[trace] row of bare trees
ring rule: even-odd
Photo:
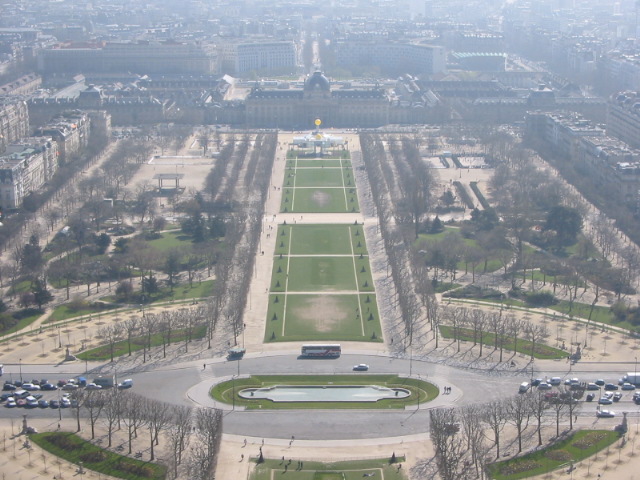
[[[536,391],[496,400],[483,404],[472,404],[455,409],[451,408],[434,409],[430,411],[430,435],[435,451],[435,463],[442,480],[473,479],[488,478],[485,468],[491,457],[499,460],[505,444],[514,446],[519,454],[526,447],[539,447],[543,445],[543,431],[547,425],[555,424],[555,438],[560,437],[562,424],[568,420],[569,430],[573,429],[573,421],[578,403],[576,399],[584,392],[562,387],[559,392],[547,393]]]
[[[204,408],[193,409],[187,406],[170,404],[141,396],[129,390],[112,388],[104,390],[76,390],[71,395],[75,402],[75,411],[78,432],[81,428],[81,418],[84,418],[90,427],[92,440],[96,438],[96,428],[101,426],[106,430],[107,448],[113,447],[115,432],[124,430],[129,455],[133,453],[134,445],[139,445],[136,441],[139,437],[145,435],[151,461],[156,460],[156,449],[159,445],[161,437],[166,443],[168,453],[161,460],[169,466],[169,478],[185,478],[202,479],[213,478],[221,442],[223,417],[221,410]]]
[[[546,325],[532,323],[519,318],[511,313],[504,314],[502,310],[498,311],[488,311],[463,307],[444,307],[438,322],[448,324],[452,329],[453,337],[452,341],[456,343],[458,353],[461,347],[460,343],[462,339],[467,339],[471,334],[473,346],[479,345],[479,357],[483,356],[483,347],[487,344],[492,345],[494,350],[499,350],[499,361],[502,362],[505,344],[508,344],[508,351],[517,352],[519,347],[518,342],[522,338],[530,343],[530,360],[534,359],[535,350],[549,334]]]

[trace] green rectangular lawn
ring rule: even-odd
[[[367,255],[366,245],[362,225],[300,224],[302,225],[279,225],[277,235],[275,254],[292,255]],[[293,238],[293,243],[290,248],[290,242]]]
[[[286,478],[290,480],[359,480],[368,477],[378,480],[406,480],[405,471],[396,464],[390,463],[389,459],[354,460],[328,463],[323,463],[315,461],[302,461],[302,469],[298,468],[298,459],[292,459],[290,465],[287,457],[284,462],[280,459],[265,459],[264,463],[256,465],[249,478],[251,480],[272,480],[276,478]],[[284,469],[285,463],[288,467],[286,473]],[[403,457],[398,461],[404,461]]]
[[[343,187],[343,172],[341,168],[297,168],[295,172],[295,176],[291,178],[294,180],[293,187]]]
[[[265,342],[286,341],[381,341],[381,330],[375,294],[328,294],[324,295],[272,293],[269,297],[269,304],[265,337]]]
[[[304,292],[345,291],[356,291],[358,287],[354,270],[353,257],[329,256],[312,256],[310,257],[290,257],[289,262],[289,268],[287,288],[289,292]]]
[[[281,208],[281,212],[306,213],[355,213],[359,212],[359,204],[355,188],[322,188],[318,187],[300,188],[293,189],[285,187],[285,192],[282,197]]]

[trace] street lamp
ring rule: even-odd
[[[19,366],[20,380],[22,384],[23,381],[22,372],[21,357],[19,360]]]

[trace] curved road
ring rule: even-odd
[[[240,361],[212,360],[203,370],[203,364],[192,362],[164,366],[137,373],[119,373],[119,380],[133,377],[135,393],[170,403],[222,408],[224,412],[224,430],[226,434],[254,437],[309,440],[332,440],[384,438],[423,434],[429,431],[429,408],[437,407],[481,403],[516,393],[519,383],[528,379],[528,375],[521,372],[492,372],[457,368],[417,359],[412,360],[370,355],[344,355],[340,358],[319,360],[300,359],[293,353],[281,354],[257,358],[249,356]],[[369,373],[389,373],[418,376],[439,386],[441,393],[434,401],[404,410],[298,410],[248,411],[217,403],[207,395],[212,385],[238,374],[351,374],[353,365],[368,362],[371,370],[354,374],[365,376]],[[80,375],[78,364],[62,368],[22,365],[23,379],[46,378],[53,380]],[[25,413],[32,417],[49,417],[56,421],[61,413],[65,418],[76,414],[72,409],[55,410],[45,409],[1,409],[0,416],[19,418]],[[587,380],[599,378],[615,381],[611,371],[601,370],[604,365],[590,365],[587,370],[569,374]],[[613,407],[617,410],[630,412],[633,417],[639,416],[640,412],[631,400],[631,393],[626,393],[622,401]],[[583,403],[578,414],[582,417],[595,417],[595,403]],[[16,366],[10,366],[4,378],[18,378]],[[547,376],[567,376],[565,371],[546,372]],[[46,398],[58,398],[59,392],[44,392]],[[444,385],[452,387],[451,394],[442,394]],[[544,373],[535,372],[537,377],[545,377]]]

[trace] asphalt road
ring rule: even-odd
[[[208,387],[221,380],[239,374],[339,374],[352,373],[352,367],[359,363],[369,363],[370,371],[356,374],[395,373],[417,376],[441,387],[452,386],[454,395],[441,395],[432,405],[443,406],[482,403],[507,395],[515,394],[520,383],[529,379],[531,373],[513,372],[492,372],[457,368],[426,361],[362,355],[344,355],[340,358],[316,360],[300,359],[293,354],[258,358],[245,358],[239,361],[219,361],[208,363],[205,369],[201,363],[177,364],[141,372],[124,372],[119,374],[119,380],[133,377],[135,393],[174,404],[194,405],[185,393],[191,388],[200,384]],[[344,439],[397,437],[428,432],[429,405],[422,405],[418,411],[414,406],[404,410],[323,410],[243,411],[225,406],[224,433],[268,438],[325,439]],[[561,363],[556,370],[545,372],[534,371],[534,377],[550,376],[578,377],[586,382],[601,378],[615,383],[625,367],[596,364],[575,366],[570,373]],[[63,371],[58,367],[22,365],[23,380],[46,378],[52,381],[73,376],[73,369],[81,370],[81,365],[71,366]],[[44,409],[0,408],[0,417],[19,418],[24,414],[34,417],[58,419],[61,413],[64,418],[75,415],[73,409],[52,410]],[[631,421],[635,423],[640,408],[631,401],[632,392],[625,392],[622,400],[604,408],[631,412]],[[582,420],[594,421],[597,404],[583,402],[578,413]],[[17,369],[10,367],[3,379],[18,378]],[[47,399],[58,399],[59,392],[43,392]],[[618,419],[600,419],[614,425]]]

